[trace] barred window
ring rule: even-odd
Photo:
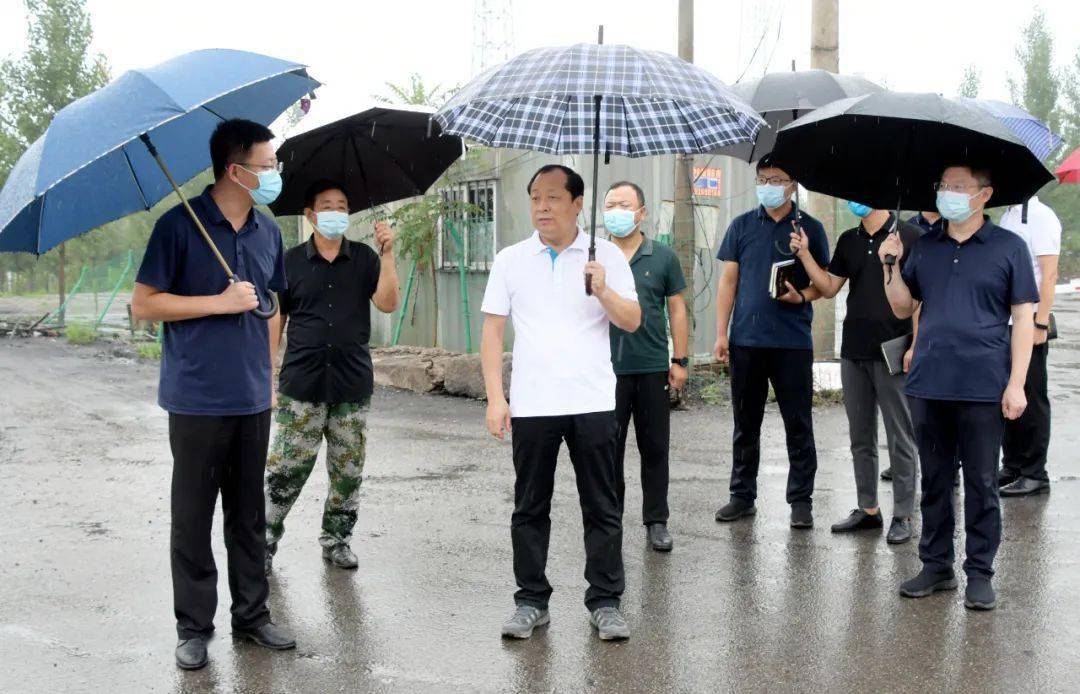
[[[483,271],[490,269],[495,254],[496,196],[497,185],[495,180],[466,181],[440,190],[439,194],[449,203],[463,203],[476,208],[455,215],[442,223],[439,236],[439,248],[440,267],[444,269],[458,269],[461,257],[465,259],[466,268],[470,270]]]

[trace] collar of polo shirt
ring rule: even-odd
[[[564,250],[573,249],[582,250],[587,252],[589,247],[589,237],[580,226],[578,226],[576,236],[573,242]],[[535,254],[547,252],[551,247],[544,243],[538,231],[534,230],[532,237],[530,239],[530,250]]]

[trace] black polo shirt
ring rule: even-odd
[[[924,235],[915,245],[903,270],[903,277],[914,299],[922,302],[917,342],[906,388],[907,396],[929,399],[986,402],[999,402],[1008,380],[1011,366],[1011,309],[1014,305],[1037,302],[1039,298],[1030,255],[1025,242],[1017,235],[986,220],[978,232],[961,244],[949,236],[947,229]]]
[[[370,337],[370,302],[377,288],[381,263],[375,251],[365,244],[343,240],[339,255],[330,264],[319,254],[312,237],[307,242],[292,248],[284,255],[288,289],[279,296],[281,313],[288,316],[287,349],[280,374],[279,389],[282,394],[302,401],[333,404],[369,401],[373,390],[373,371],[368,344]]]
[[[888,236],[895,216],[891,215],[888,220],[875,234],[870,235],[862,224],[843,233],[838,240],[828,270],[831,275],[848,279],[847,309],[843,324],[841,355],[842,359],[882,361],[881,343],[912,332],[912,319],[897,319],[889,304],[884,289],[885,269],[878,254],[880,246]],[[906,261],[911,249],[920,236],[919,227],[901,221],[897,227],[905,251],[894,271],[897,278]]]
[[[642,315],[641,326],[633,333],[628,333],[612,325],[609,330],[613,368],[617,375],[667,372],[670,367],[668,348],[666,310],[668,298],[686,290],[686,282],[677,257],[672,249],[646,237],[629,262],[633,274]]]

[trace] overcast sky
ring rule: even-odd
[[[308,64],[312,75],[325,83],[311,115],[321,121],[356,112],[388,81],[405,82],[410,72],[420,73],[428,83],[458,84],[471,77],[475,0],[416,1],[314,0],[231,2],[224,0],[88,0],[95,31],[94,47],[108,58],[114,77],[128,69],[151,65],[183,52],[208,46],[247,49]],[[1014,47],[1036,4],[1014,0],[840,0],[840,71],[862,75],[892,89],[955,94],[966,65],[973,63],[982,70],[983,96],[1008,100],[1007,75],[1017,73]],[[699,0],[696,4],[695,61],[729,83],[759,76],[768,69],[809,68],[810,0]],[[676,0],[518,0],[512,3],[514,49],[518,52],[540,46],[595,41],[597,24],[605,24],[605,41],[676,52]],[[1080,0],[1042,0],[1055,36],[1058,68],[1070,63],[1080,46]],[[18,54],[24,41],[26,22],[22,0],[0,0],[0,55]]]

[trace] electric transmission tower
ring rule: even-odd
[[[512,5],[511,0],[474,0],[472,67],[472,74],[476,75],[485,69],[508,60],[514,54],[514,43]]]

